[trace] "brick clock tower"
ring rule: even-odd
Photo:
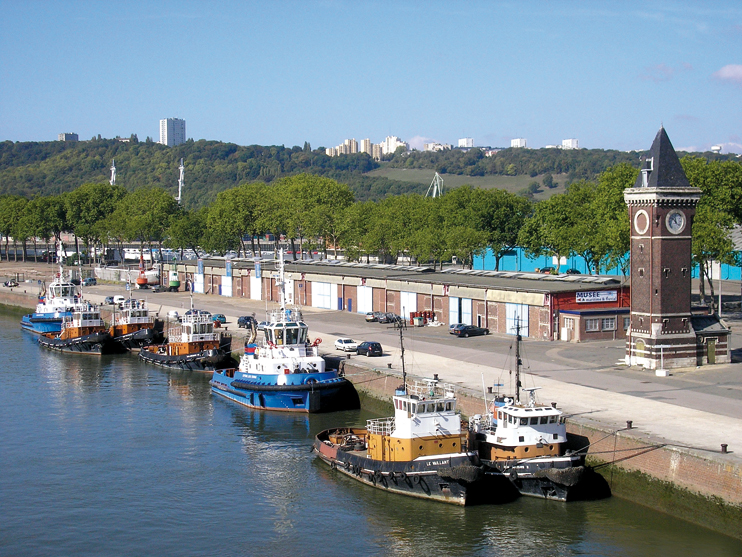
[[[691,186],[665,130],[661,128],[655,138],[636,183],[624,191],[624,199],[628,207],[631,230],[631,312],[626,344],[626,365],[641,365],[648,369],[673,368],[697,365],[697,335],[692,323],[691,308],[691,232],[696,206],[701,196],[701,190]]]

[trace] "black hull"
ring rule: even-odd
[[[152,328],[148,328],[124,335],[117,336],[112,339],[126,350],[138,349],[149,345],[162,343],[164,339],[162,332]]]
[[[216,369],[222,369],[234,366],[234,361],[229,354],[220,349],[212,350],[208,350],[193,354],[181,356],[172,356],[152,352],[146,349],[142,349],[139,354],[140,359],[151,364],[172,369],[212,372]]]
[[[507,479],[501,475],[485,474],[483,468],[475,463],[476,456],[464,454],[456,455],[443,455],[439,458],[421,459],[409,462],[392,462],[371,460],[365,456],[365,451],[348,451],[329,446],[322,440],[324,432],[315,437],[313,451],[334,470],[371,487],[418,498],[465,506],[501,502],[509,502],[518,497],[518,493]]]
[[[586,470],[583,455],[574,455],[569,457],[539,458],[505,461],[483,461],[487,469],[487,473],[493,475],[501,475],[508,478],[521,495],[560,501],[568,501],[585,498],[585,484],[583,480]]]
[[[98,355],[113,354],[121,352],[120,346],[113,342],[110,336],[106,331],[101,333],[95,333],[72,339],[60,339],[56,337],[52,338],[42,335],[38,339],[39,344],[44,347],[53,350],[70,353]]]

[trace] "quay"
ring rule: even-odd
[[[577,449],[590,444],[589,461],[598,467],[617,495],[742,539],[742,366],[739,355],[742,350],[741,313],[723,316],[732,329],[732,363],[672,370],[668,377],[657,377],[653,370],[623,366],[624,340],[607,340],[580,344],[524,341],[523,367],[526,374],[523,387],[540,387],[536,395],[543,402],[555,401],[567,416],[572,448]],[[497,335],[460,339],[448,334],[448,327],[408,327],[404,337],[407,374],[418,377],[430,377],[436,372],[442,380],[459,385],[463,392],[459,405],[466,416],[484,413],[483,390],[500,382],[502,392],[510,392],[514,337]],[[384,324],[366,323],[362,314],[305,307],[303,312],[310,329],[322,335],[324,352],[340,357],[346,374],[361,395],[389,401],[402,376],[398,333]],[[38,291],[35,278],[49,278],[54,271],[51,266],[43,264],[1,262],[0,277],[22,273],[34,283],[22,283],[14,289],[0,287],[0,304],[34,308]],[[195,294],[195,307],[226,315],[229,332],[239,334],[236,324],[238,315],[264,316],[265,302],[219,296]],[[334,352],[333,341],[341,336],[382,342],[384,356],[368,358]],[[145,299],[163,317],[172,309],[182,312],[189,307],[189,293],[155,293],[146,289],[133,295]],[[121,284],[103,284],[85,289],[85,298],[100,304],[107,295],[126,294]]]

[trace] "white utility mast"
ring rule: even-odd
[[[181,205],[182,195],[182,188],[184,184],[184,170],[183,159],[181,158],[179,169],[178,191],[178,195],[176,199],[179,205]]]
[[[116,174],[115,159],[112,159],[112,165],[110,169],[111,171],[110,185],[115,185],[116,178]]]
[[[425,197],[430,196],[434,198],[443,196],[443,180],[440,175],[436,172],[434,177],[429,187]]]

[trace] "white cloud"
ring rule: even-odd
[[[713,73],[712,76],[717,79],[723,81],[727,81],[739,84],[742,84],[742,65],[738,64],[730,64],[723,67],[719,70]]]
[[[432,138],[421,136],[415,136],[407,141],[411,149],[423,150],[424,143],[431,143],[436,142]]]

